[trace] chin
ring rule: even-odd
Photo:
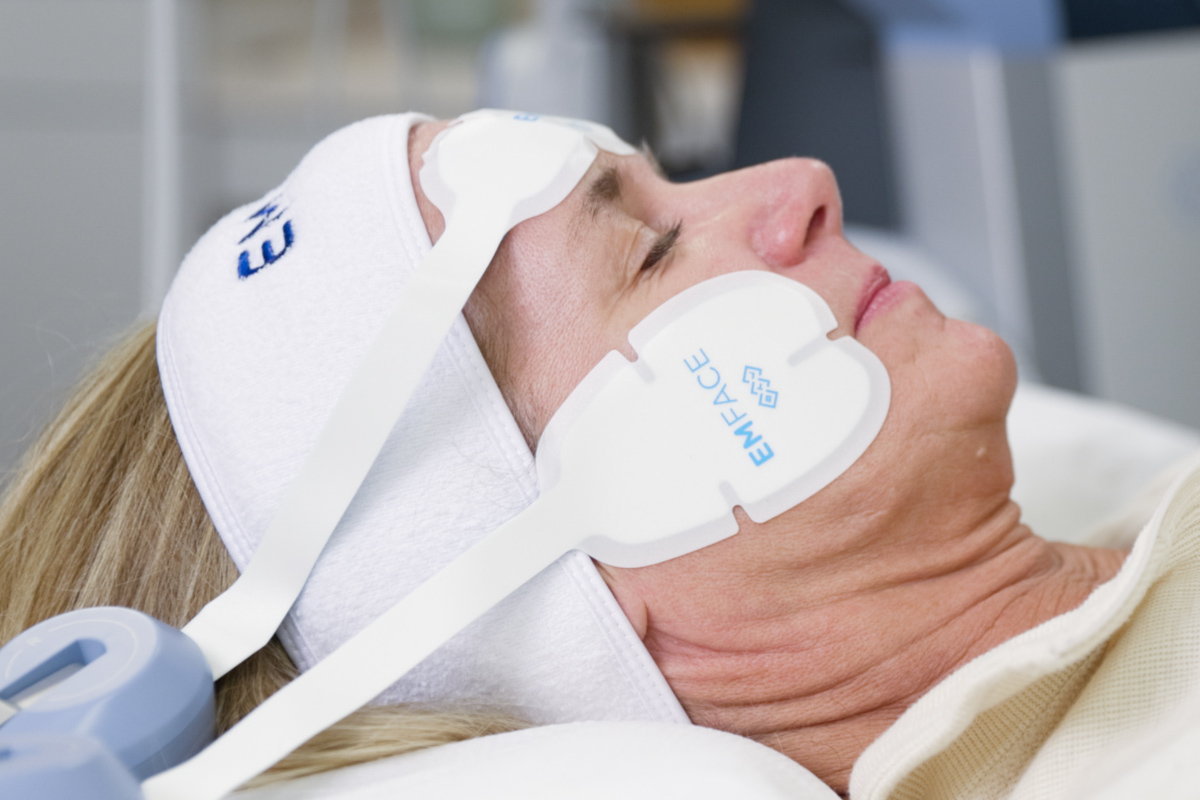
[[[1015,358],[1009,345],[995,332],[983,326],[958,320],[948,320],[947,328],[959,346],[960,367],[959,382],[965,400],[977,405],[976,414],[980,417],[1004,421],[1017,386],[1017,370]]]
[[[980,424],[1003,423],[1015,391],[1017,375],[1015,359],[1011,349],[994,331],[980,325],[945,317],[921,290],[906,292],[895,304],[860,327],[857,338],[880,358],[892,379],[892,412],[922,420],[922,427],[949,425],[952,429],[971,428]]]

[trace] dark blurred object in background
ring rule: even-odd
[[[733,166],[739,167],[794,155],[815,156],[829,163],[839,177],[847,221],[886,228],[899,226],[887,123],[879,35],[868,21],[840,0],[756,0],[746,26],[746,76]]]
[[[1193,27],[1200,27],[1200,0],[1062,0],[1062,4],[1067,37],[1074,40],[1113,36],[1141,32]]]
[[[740,0],[619,0],[612,2],[606,31],[612,45],[613,104],[608,122],[629,141],[649,143],[667,174],[674,180],[694,180],[729,169],[733,161],[736,123],[743,85],[743,29],[750,2]]]

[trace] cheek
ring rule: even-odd
[[[595,291],[582,276],[588,273],[569,256],[545,247],[531,246],[520,240],[506,243],[474,292],[464,314],[508,404],[532,448],[550,418],[582,378],[610,350],[626,340],[612,332],[602,305],[595,301]]]

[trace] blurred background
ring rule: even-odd
[[[1015,347],[1024,378],[1111,398],[1200,427],[1200,0],[0,0],[0,477],[8,470],[87,362],[136,318],[152,316],[188,246],[222,214],[271,190],[324,134],[364,116],[413,109],[448,118],[481,105],[584,117],[608,123],[628,140],[648,143],[678,181],[796,153],[825,159],[839,175],[851,238],[901,277],[915,277],[948,312],[991,325]]]

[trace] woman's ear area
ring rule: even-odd
[[[639,590],[635,578],[636,570],[629,570],[609,566],[598,561],[594,561],[596,568],[640,639],[644,641],[649,630],[649,610],[645,599]]]
[[[424,154],[436,136],[450,124],[446,119],[430,122],[418,122],[409,129],[408,140],[408,159],[412,186],[420,212],[431,242],[436,243],[445,229],[445,222],[441,213],[425,194],[421,188],[419,174],[424,162]]]

